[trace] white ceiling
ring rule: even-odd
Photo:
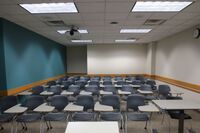
[[[87,29],[90,34],[83,34],[75,35],[75,38],[82,39],[92,39],[94,44],[114,44],[114,40],[117,39],[138,38],[137,39],[136,43],[146,43],[159,40],[168,36],[176,33],[200,23],[200,0],[197,0],[191,5],[182,11],[178,13],[134,13],[130,12],[136,0],[0,0],[0,17],[4,18],[22,26],[40,34],[55,41],[65,45],[69,45],[72,38],[68,35],[62,35],[56,32],[58,30],[65,29],[68,27],[50,27],[46,25],[43,21],[48,20],[62,20],[68,25],[75,25],[82,29]],[[23,3],[34,3],[57,2],[68,2],[70,1],[74,1],[80,13],[76,14],[31,14],[19,6],[18,4]],[[119,34],[121,28],[152,28],[153,30],[146,34]],[[148,19],[166,19],[167,21],[161,25],[155,26],[145,26],[142,24]],[[120,23],[114,26],[109,23],[115,21]]]

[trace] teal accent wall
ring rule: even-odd
[[[4,52],[3,37],[3,25],[1,17],[0,20],[0,90],[5,90],[6,88],[6,81],[5,66],[5,59]]]
[[[3,20],[3,37],[5,58],[6,78],[7,89],[10,89],[22,86],[31,83],[41,80],[65,74],[66,70],[66,47],[62,45],[44,37],[38,34],[26,29],[6,20]]]

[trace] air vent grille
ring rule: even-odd
[[[67,25],[61,20],[53,20],[51,21],[44,21],[44,23],[48,25],[49,26],[55,27],[53,26],[58,27],[63,27]]]
[[[144,24],[145,25],[152,26],[156,25],[160,25],[164,23],[166,20],[162,19],[147,19]]]

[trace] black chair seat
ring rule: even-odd
[[[144,99],[149,100],[155,100],[157,98],[154,96],[148,95],[144,97],[146,98]]]
[[[127,101],[128,95],[124,95],[120,98],[124,101]]]
[[[152,133],[158,133],[157,129],[152,129]]]
[[[69,102],[73,102],[76,101],[77,98],[73,96],[69,96],[68,98]]]
[[[132,121],[145,121],[149,120],[148,114],[144,113],[136,113],[132,112],[134,113],[127,113],[127,120]]]
[[[180,119],[181,116],[179,111],[168,111],[168,113],[172,119]],[[184,119],[192,119],[192,117],[187,114],[184,113]]]
[[[73,120],[78,121],[91,121],[95,119],[95,114],[94,113],[84,112],[76,112],[78,113],[74,113],[74,115],[72,117]]]
[[[13,119],[14,115],[15,114],[0,114],[0,122],[9,122]]]
[[[122,120],[122,116],[120,112],[102,112],[100,115],[101,119],[107,121],[118,121]]]
[[[67,114],[65,113],[49,113],[44,116],[44,120],[49,121],[65,121],[67,118]]]
[[[37,121],[41,119],[42,115],[38,113],[27,113],[29,114],[24,114],[17,117],[16,121],[19,122],[32,122]]]

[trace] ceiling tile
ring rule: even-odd
[[[104,13],[82,13],[81,15],[84,21],[85,20],[104,20],[104,15],[105,17]]]
[[[96,21],[98,20],[84,20],[84,25],[87,26],[104,26],[104,21],[102,20]]]
[[[12,0],[0,0],[0,5],[4,5],[13,4],[15,2]]]
[[[77,2],[76,4],[78,9],[80,13],[103,13],[105,10],[105,2],[79,2],[81,3]]]
[[[105,2],[105,0],[72,0],[75,2]]]
[[[182,11],[182,12],[186,12],[193,13],[194,12],[199,13],[200,11],[200,1],[199,0],[195,0],[194,2]]]
[[[108,20],[123,20],[127,19],[128,13],[106,13],[105,15],[105,19]]]
[[[11,14],[9,15],[13,14],[11,15],[22,14],[29,14],[29,12],[17,5],[0,5],[0,12],[3,11],[7,12],[5,13],[7,14]]]
[[[106,2],[106,13],[127,13],[131,12],[132,6],[133,8],[133,3],[131,2]]]
[[[27,3],[25,4],[38,3],[49,3],[53,1],[51,0],[11,0],[18,4]]]
[[[74,21],[64,20],[64,23],[68,26],[72,26],[73,25],[79,27],[79,28],[84,27],[85,27],[85,23],[84,25],[83,21]]]
[[[80,14],[57,14],[58,17],[63,20],[82,20],[82,18]]]
[[[180,13],[179,13],[172,19],[179,20],[177,19],[185,20],[192,19],[199,15],[200,15],[200,13],[189,13],[183,12],[185,13],[182,12]]]
[[[130,20],[145,20],[149,18],[152,14],[153,13],[131,13],[129,14],[127,19]]]
[[[175,16],[177,13],[152,13],[152,15],[148,18],[151,19],[166,19],[166,20],[171,18]]]
[[[135,28],[138,27],[142,26],[146,20],[128,20],[124,22],[124,26],[135,27]]]
[[[17,15],[14,15],[12,16],[18,20],[18,21],[27,22],[31,22],[32,23],[36,21],[39,21],[37,17],[35,17],[32,15],[26,15],[21,14]]]

